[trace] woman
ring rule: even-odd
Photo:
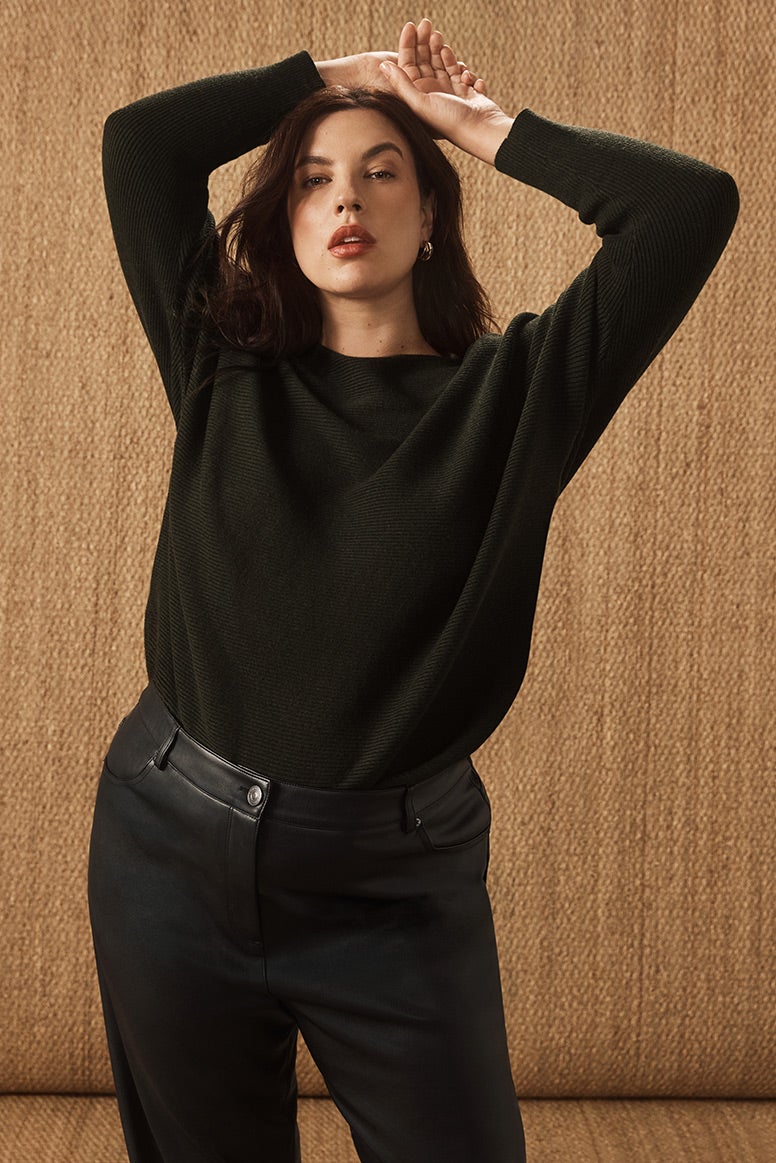
[[[525,670],[544,547],[553,506],[626,394],[684,317],[719,257],[736,219],[738,194],[731,176],[692,158],[617,135],[553,123],[526,109],[509,118],[425,19],[403,28],[397,50],[316,63],[303,51],[275,65],[205,79],[140,100],[108,117],[103,140],[106,193],[121,264],[161,373],[177,428],[169,490],[153,569],[144,630],[149,683],[112,738],[100,780],[91,842],[89,896],[97,965],[121,1117],[132,1163],[290,1162],[299,1159],[295,1040],[300,1028],[363,1161],[389,1163],[514,1163],[526,1154],[507,1047],[496,944],[487,887],[491,804],[471,758],[511,707]],[[574,207],[603,239],[594,259],[546,311],[517,314],[499,335],[462,243],[458,181],[435,136]],[[261,143],[267,145],[237,207],[217,229],[207,207],[209,172]]]

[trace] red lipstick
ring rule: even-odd
[[[376,241],[369,231],[356,223],[339,227],[332,236],[328,245],[330,251],[336,251],[338,256],[363,253],[369,245],[374,245]]]

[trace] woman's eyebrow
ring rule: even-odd
[[[400,148],[392,142],[386,141],[373,146],[362,154],[362,160],[366,160],[385,150],[392,150],[398,153],[403,159],[403,154]],[[301,159],[296,163],[295,170],[306,164],[333,165],[332,160],[318,155],[307,155]]]

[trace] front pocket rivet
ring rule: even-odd
[[[415,816],[415,825],[416,827],[420,826],[422,822],[420,817]]]
[[[263,789],[258,785],[253,785],[248,789],[247,796],[248,803],[253,807],[257,806],[261,803],[263,796]]]

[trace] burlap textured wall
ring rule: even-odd
[[[109,111],[147,93],[205,75],[275,61],[306,47],[316,60],[395,45],[403,21],[429,15],[510,115],[526,106],[557,120],[606,128],[670,145],[730,169],[740,185],[742,209],[732,242],[687,320],[630,396],[559,504],[551,529],[528,676],[509,715],[475,758],[491,793],[494,814],[489,884],[495,915],[516,1087],[520,1095],[773,1095],[774,1032],[772,535],[773,251],[774,34],[766,0],[669,0],[456,3],[416,11],[394,2],[210,4],[207,0],[119,0],[56,7],[8,0],[0,18],[5,63],[2,127],[2,581],[2,931],[0,1090],[110,1090],[86,909],[86,852],[94,790],[106,744],[144,682],[142,618],[175,432],[152,357],[120,274],[103,198],[100,164],[101,127]],[[517,311],[547,306],[593,254],[598,241],[572,211],[451,148],[465,183],[469,249],[504,325]],[[211,188],[217,217],[234,197],[249,156],[214,174]],[[301,1090],[325,1092],[306,1053],[300,1061]]]

